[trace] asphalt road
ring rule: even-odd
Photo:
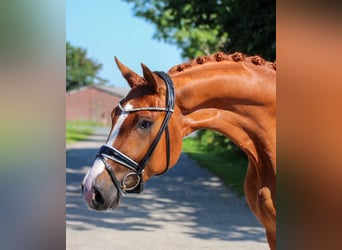
[[[151,178],[145,185],[145,191],[140,194],[131,194],[122,200],[120,207],[113,211],[99,212],[88,209],[81,193],[80,185],[85,174],[91,165],[99,146],[104,143],[109,129],[97,129],[96,133],[86,141],[76,143],[67,147],[66,192],[66,249],[109,249],[132,250],[173,250],[184,249],[188,250],[211,249],[249,249],[269,249],[263,228],[251,213],[244,198],[239,198],[232,191],[225,187],[219,179],[200,167],[183,153],[176,166],[165,175]]]

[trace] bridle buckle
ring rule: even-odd
[[[167,87],[166,106],[165,108],[157,107],[147,107],[131,109],[125,109],[122,107],[121,100],[117,106],[124,112],[131,113],[129,112],[148,111],[161,111],[166,112],[164,119],[160,128],[155,138],[147,152],[141,161],[138,163],[133,160],[128,156],[123,153],[119,150],[107,144],[102,145],[98,153],[98,157],[100,157],[104,163],[106,169],[111,177],[112,181],[117,188],[119,193],[123,196],[125,196],[125,193],[141,193],[144,188],[144,184],[142,176],[144,169],[159,141],[164,131],[166,136],[166,154],[167,162],[166,167],[164,171],[157,175],[164,174],[168,170],[170,162],[170,145],[169,132],[167,126],[172,114],[174,110],[175,97],[173,83],[170,77],[166,73],[162,72],[155,72],[159,77],[163,79]],[[110,165],[106,162],[105,158],[111,159],[121,165],[134,171],[129,173],[122,179],[121,183],[118,181]],[[131,188],[128,187],[127,183],[125,183],[126,179],[132,175],[134,175],[138,177],[136,184]]]

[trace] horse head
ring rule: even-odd
[[[115,209],[118,205],[121,197],[125,196],[125,193],[140,193],[143,189],[143,185],[150,177],[164,173],[167,169],[175,164],[180,155],[182,142],[181,125],[177,118],[180,113],[179,109],[175,106],[174,92],[172,82],[168,75],[162,72],[153,72],[146,66],[142,64],[143,77],[139,75],[124,65],[115,58],[118,67],[131,89],[125,98],[121,100],[111,113],[112,125],[110,133],[105,144],[100,148],[92,167],[86,175],[82,183],[82,191],[89,207],[98,210]]]

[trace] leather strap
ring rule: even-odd
[[[119,195],[126,196],[112,169],[110,165],[106,162],[105,158],[110,159],[130,169],[140,176],[140,184],[134,189],[126,192],[133,193],[139,193],[143,191],[144,184],[143,182],[142,175],[143,171],[151,157],[164,131],[165,131],[166,143],[166,165],[165,169],[162,173],[156,174],[159,175],[166,173],[169,168],[170,162],[170,138],[169,131],[167,126],[172,114],[174,110],[175,100],[175,96],[173,83],[170,77],[166,73],[159,71],[154,72],[165,82],[167,88],[166,103],[166,108],[152,107],[141,108],[126,110],[124,110],[120,103],[119,107],[126,112],[135,112],[143,110],[160,111],[165,111],[166,113],[165,117],[159,130],[155,138],[147,152],[142,160],[138,163],[133,160],[129,157],[120,151],[111,146],[106,144],[102,146],[99,151],[98,156],[104,163],[106,169],[111,177],[112,181],[119,191]]]

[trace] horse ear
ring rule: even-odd
[[[136,73],[132,70],[130,69],[126,66],[121,63],[117,58],[118,57],[114,57],[117,65],[123,76],[127,81],[130,87],[133,88],[133,87],[138,85],[142,83],[143,82],[143,78]]]
[[[159,82],[157,77],[156,79],[156,74],[151,71],[147,66],[142,63],[141,64],[142,68],[144,77],[146,81],[150,84],[156,93],[160,93],[164,85],[160,85],[160,80]]]

